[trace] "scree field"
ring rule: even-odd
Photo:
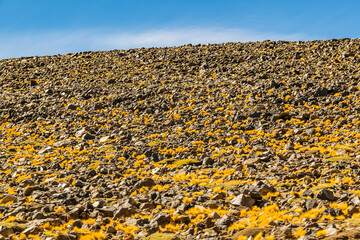
[[[61,55],[0,60],[0,239],[28,239],[67,240],[124,239],[171,240],[200,239],[204,240],[229,239],[235,240],[320,239],[360,239],[360,233],[360,58],[360,39],[335,39],[323,41],[295,42],[276,41],[219,44],[77,53]]]

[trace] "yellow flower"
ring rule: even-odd
[[[317,230],[316,237],[320,237],[318,238],[323,237],[327,235],[327,231],[325,230],[319,230],[318,232]]]
[[[145,164],[146,163],[142,160],[138,160],[140,161],[136,161],[134,164],[134,166],[139,167]]]
[[[245,236],[240,236],[236,239],[239,240],[246,240],[249,239]]]
[[[306,234],[306,231],[302,228],[304,227],[299,227],[299,228],[294,234],[294,235],[296,238],[300,238]]]
[[[192,202],[192,198],[184,197],[182,201],[184,203],[188,203]]]
[[[257,234],[254,238],[254,240],[259,240],[263,238],[263,232],[261,232]]]
[[[267,240],[274,240],[275,238],[275,236],[274,235],[270,235],[264,238]]]

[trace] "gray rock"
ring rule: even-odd
[[[26,180],[21,181],[19,185],[19,187],[25,188],[23,187],[31,186],[35,185],[35,182],[33,180],[29,179],[24,179]]]
[[[220,203],[218,201],[214,200],[210,200],[206,201],[203,205],[208,208],[215,209],[217,209],[219,207]]]
[[[53,152],[53,147],[49,146],[45,147],[47,148],[41,149],[38,153],[38,154],[42,154],[51,153]]]
[[[226,196],[227,195],[223,192],[221,192],[216,194],[215,194],[212,199],[215,200],[221,200],[225,198]]]
[[[136,226],[138,222],[138,219],[132,218],[128,218],[126,221],[126,223],[127,225]]]
[[[106,233],[116,235],[117,231],[114,227],[110,225],[110,227],[109,225],[106,229]]]
[[[31,221],[31,225],[34,226],[40,226],[46,223],[50,223],[52,227],[53,226],[58,226],[62,224],[62,220],[59,218],[48,218],[44,219],[39,219]]]
[[[316,207],[318,204],[316,200],[312,199],[306,199],[305,206],[306,210],[309,210]]]
[[[356,206],[360,206],[360,200],[359,196],[354,196],[356,197],[351,198],[351,202]]]
[[[85,186],[85,183],[83,181],[79,180],[75,180],[74,186],[79,187],[81,188]]]
[[[215,225],[220,226],[218,225],[223,226],[221,225],[225,226],[228,226],[232,224],[233,223],[233,219],[229,216],[228,215],[224,215],[223,217],[217,220],[216,219]]]
[[[335,201],[335,197],[333,193],[329,190],[325,189],[320,190],[317,194],[316,197],[317,198],[321,200]]]
[[[91,134],[86,133],[86,135],[85,133],[82,137],[83,140],[90,140],[95,139],[95,136]]]
[[[99,143],[103,143],[107,142],[110,138],[110,136],[105,136],[103,137],[102,137],[99,139]]]
[[[116,211],[116,208],[112,206],[106,206],[100,209],[98,209],[100,213],[101,212],[105,217],[113,217]]]
[[[202,165],[207,166],[213,165],[214,164],[214,160],[212,158],[208,157],[207,157],[203,159],[202,164]]]
[[[37,186],[28,186],[30,187],[26,187],[23,192],[24,196],[30,196],[34,191],[39,190],[39,187]]]
[[[251,207],[255,204],[255,200],[248,195],[242,194],[240,194],[230,201],[231,204],[237,206],[242,206]]]
[[[38,212],[34,214],[32,218],[34,220],[45,219],[49,218],[45,215],[43,214],[45,213],[39,212]]]
[[[352,215],[352,214],[357,213],[359,213],[359,207],[355,206],[350,206],[348,209],[348,213]]]
[[[155,185],[155,181],[151,178],[146,178],[142,179],[134,186],[138,188],[145,187],[151,188],[152,187]]]
[[[145,228],[148,235],[149,233],[149,235],[154,233],[158,231],[159,231],[159,224],[158,226],[157,222],[151,222],[151,223],[145,226]]]
[[[293,147],[294,145],[290,142],[289,142],[285,144],[285,150],[293,150],[294,148]]]
[[[96,103],[94,107],[94,110],[98,110],[103,109],[103,104],[99,103]]]
[[[81,228],[83,224],[81,220],[80,219],[77,219],[71,224],[72,226],[73,227]]]
[[[191,221],[190,217],[185,215],[186,216],[183,215],[179,217],[179,220],[181,224],[186,224],[186,225],[190,223]]]
[[[101,200],[99,200],[95,201],[93,204],[92,202],[92,207],[95,208],[101,208],[105,205],[105,201]]]
[[[35,235],[39,234],[39,233],[44,231],[44,229],[38,226],[29,226],[29,227],[25,229],[22,233],[26,235],[30,235],[29,234]]]
[[[17,202],[17,197],[14,195],[8,194],[10,195],[6,195],[1,199],[1,203],[4,204],[8,203],[9,202]]]
[[[54,143],[53,147],[66,147],[71,145],[76,144],[76,141],[72,139],[67,139],[59,141],[55,143]]]
[[[71,239],[67,234],[59,233],[56,238],[56,240],[71,240]]]
[[[220,215],[218,213],[214,212],[213,212],[209,214],[209,217],[213,219],[219,219],[220,217]]]
[[[165,212],[160,212],[160,213],[153,215],[151,219],[150,223],[156,222],[159,226],[163,226],[167,224],[171,221],[171,217],[170,214],[169,214]]]
[[[323,214],[326,214],[324,215],[328,214],[335,217],[342,215],[343,215],[343,213],[340,209],[336,208],[333,208],[330,207],[326,208],[323,212]]]
[[[126,203],[122,205],[121,205],[117,211],[115,213],[113,218],[116,219],[123,217],[127,217],[131,215],[136,213],[137,212],[134,206],[133,207],[130,203]]]
[[[75,137],[80,138],[84,136],[82,135],[89,134],[91,130],[90,129],[85,127],[86,128],[83,128],[75,133]]]
[[[305,198],[306,197],[308,196],[313,197],[314,194],[313,193],[311,190],[306,190],[302,192],[302,194]]]
[[[142,231],[138,233],[138,237],[141,239],[143,239],[148,236],[148,233],[146,231]]]
[[[327,226],[326,231],[327,232],[327,236],[331,236],[337,234],[338,231],[335,225],[333,224],[331,224]]]
[[[76,110],[77,108],[77,106],[73,104],[69,104],[67,107],[68,110]]]
[[[70,211],[69,211],[67,215],[68,215],[68,219],[73,219],[75,220],[79,218],[80,214],[84,211],[84,207],[82,205],[81,207],[77,207]]]
[[[12,233],[13,235],[14,231],[12,227],[8,227],[4,225],[1,225],[0,228],[0,234],[5,237],[8,238]]]
[[[139,207],[140,210],[151,210],[155,208],[156,206],[152,203],[146,202],[148,203],[141,203]]]

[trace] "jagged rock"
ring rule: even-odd
[[[141,180],[135,185],[137,188],[146,187],[150,188],[155,185],[155,181],[153,179],[149,178],[145,178]]]
[[[316,200],[312,199],[307,199],[305,203],[305,206],[306,210],[309,210],[316,207],[318,204]]]
[[[254,205],[255,201],[254,199],[247,195],[241,194],[240,194],[230,201],[231,204],[237,206],[241,206],[252,207]]]
[[[121,217],[126,217],[136,213],[137,212],[135,208],[129,203],[124,203],[126,204],[121,205],[118,209],[114,214],[114,219],[117,219]]]
[[[331,191],[326,189],[321,189],[323,190],[320,190],[316,196],[317,198],[321,200],[325,200],[334,201],[335,199],[334,195]]]
[[[27,235],[31,234],[33,235],[37,235],[39,233],[44,231],[44,229],[40,227],[36,226],[31,226],[29,227],[22,232],[23,234]]]
[[[150,223],[154,223],[155,221],[158,225],[162,226],[169,223],[171,221],[171,217],[170,214],[162,212],[163,213],[160,213],[152,217]]]
[[[23,192],[24,196],[30,196],[34,191],[39,190],[39,187],[37,186],[28,186],[30,187],[26,187]]]
[[[8,227],[3,225],[1,226],[0,227],[0,234],[5,237],[8,238],[12,233],[13,235],[14,231],[12,227]]]
[[[9,202],[15,202],[17,201],[17,197],[13,195],[6,195],[1,199],[1,203],[4,204],[8,203]]]

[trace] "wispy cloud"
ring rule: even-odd
[[[78,31],[71,31],[37,32],[33,33],[0,35],[0,45],[2,50],[0,52],[0,59],[27,56],[35,56],[61,54],[70,52],[89,51],[133,48],[146,47],[154,47],[175,46],[187,44],[198,44],[232,42],[261,41],[266,39],[273,40],[310,40],[310,37],[300,33],[288,34],[273,33],[269,32],[261,33],[253,31],[241,29],[221,29],[183,28],[181,29],[165,29],[140,32],[130,32],[110,31],[106,32],[94,30]]]

